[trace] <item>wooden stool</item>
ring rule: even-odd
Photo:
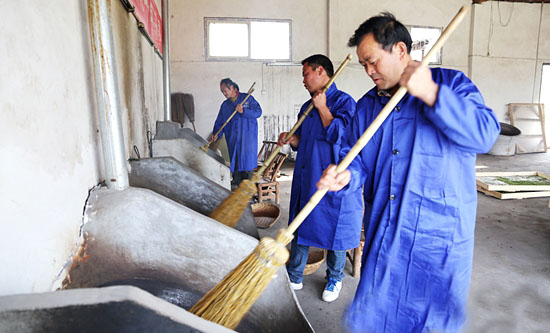
[[[279,182],[276,180],[279,175],[279,171],[288,154],[284,154],[279,152],[275,158],[271,162],[265,170],[262,178],[256,183],[258,196],[258,202],[260,203],[266,200],[275,199],[276,204],[279,204]]]
[[[363,249],[365,240],[364,235],[364,231],[362,227],[361,234],[360,243],[358,247],[353,249],[347,250],[346,254],[352,265],[352,276],[355,277],[359,277],[360,275],[361,262],[362,254]]]
[[[275,180],[276,181],[270,181],[265,179],[261,179],[258,183],[256,183],[257,187],[258,197],[258,202],[261,203],[267,200],[274,200],[278,205],[280,201],[279,198],[279,182]]]
[[[270,156],[272,152],[277,146],[277,141],[268,141],[264,140],[261,148],[258,154],[257,162],[257,166],[260,167],[263,165],[265,160]]]

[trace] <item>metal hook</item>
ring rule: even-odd
[[[146,133],[148,146],[149,150],[149,157],[153,157],[152,140],[152,133],[149,129]]]
[[[138,160],[140,160],[141,159],[138,147],[135,145],[133,147],[134,151],[136,154]]]

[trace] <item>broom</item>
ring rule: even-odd
[[[280,151],[281,147],[277,146],[263,163],[262,167],[255,172],[250,179],[244,180],[240,183],[239,187],[214,210],[210,213],[210,217],[230,227],[234,227],[243,213],[252,197],[257,192],[255,184],[262,176],[265,170]],[[305,120],[314,107],[312,102],[304,112],[297,122],[286,136],[284,142],[288,141]],[[323,93],[327,91],[335,80],[352,58],[351,54],[348,55],[330,79],[322,89]]]
[[[208,152],[209,146],[215,141],[214,138],[218,138],[217,137],[223,129],[230,121],[235,115],[237,112],[236,108],[234,111],[222,125],[218,131],[213,135],[211,140],[210,140],[204,145],[200,147],[204,152]],[[246,96],[242,102],[241,101],[240,105],[244,105],[244,104],[251,95],[254,90],[254,86],[256,82],[254,82],[248,91]]]
[[[318,189],[287,229],[281,229],[275,240],[268,238],[263,238],[253,252],[246,258],[218,284],[204,296],[189,311],[203,318],[232,329],[236,328],[240,321],[268,284],[280,266],[284,264],[289,256],[286,246],[293,239],[292,235],[329,189]],[[406,87],[400,87],[373,122],[361,136],[345,157],[338,165],[336,169],[338,173],[344,171],[365,146],[407,91]],[[452,20],[429,52],[422,61],[422,65],[427,65],[430,60],[441,47],[467,14],[469,7],[464,5]]]

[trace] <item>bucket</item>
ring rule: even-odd
[[[489,155],[504,156],[510,156],[515,155],[515,150],[517,138],[522,132],[516,127],[512,125],[500,122],[501,130],[500,134],[495,143],[491,149],[488,153]]]
[[[310,248],[308,256],[307,263],[304,269],[304,275],[309,275],[314,273],[320,266],[325,260],[327,255],[327,250],[311,247]]]

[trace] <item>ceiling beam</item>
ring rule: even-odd
[[[511,2],[528,3],[550,3],[550,0],[499,0],[497,1],[506,2]],[[472,3],[477,4],[479,4],[484,2],[491,1],[489,0],[473,0]]]

